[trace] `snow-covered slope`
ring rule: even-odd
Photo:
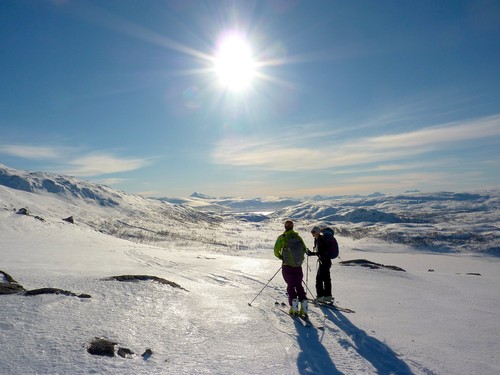
[[[189,198],[157,198],[160,200],[178,204],[204,211],[222,212],[222,211],[239,213],[246,212],[271,212],[293,205],[300,203],[300,201],[295,199],[276,197],[268,197],[248,199],[235,197],[212,197],[205,194],[194,192]]]
[[[326,225],[334,225],[338,234],[356,239],[365,238],[376,238],[392,243],[399,243],[440,252],[479,252],[500,255],[500,190],[472,193],[457,193],[443,192],[431,194],[413,193],[392,196],[386,195],[358,198],[347,197],[320,201],[309,201],[274,212],[270,217],[276,218],[285,217],[301,220],[305,219],[320,222]]]
[[[375,262],[402,267],[407,272],[342,266],[336,260],[332,268],[333,290],[338,303],[357,311],[349,314],[312,306],[310,314],[314,327],[304,327],[300,321],[294,321],[274,303],[286,301],[285,284],[279,271],[280,263],[272,254],[273,241],[282,230],[282,221],[251,222],[226,219],[224,225],[194,225],[187,212],[159,202],[153,204],[138,197],[117,197],[118,205],[104,206],[80,197],[62,201],[57,195],[26,192],[0,186],[0,287],[8,282],[7,273],[24,289],[56,288],[79,295],[88,294],[91,298],[52,294],[28,296],[21,293],[0,295],[0,374],[269,374],[278,375],[301,374],[495,374],[500,372],[499,343],[500,275],[498,258],[463,254],[432,254],[415,251],[406,246],[339,237],[342,260],[365,258]],[[133,218],[136,227],[147,228],[156,225],[145,212],[152,207],[166,208],[162,217],[180,237],[221,238],[232,244],[242,244],[240,249],[209,242],[204,249],[189,241],[164,240],[159,247],[112,237],[106,225],[102,233],[94,229],[97,221],[112,223],[109,217],[137,211],[144,215]],[[117,343],[113,354],[120,348],[128,349],[135,354],[109,357],[91,355],[87,350],[96,336]],[[315,260],[311,257],[303,267],[310,297],[314,296]],[[120,275],[149,276],[166,280],[171,284],[150,281],[121,282],[108,279]],[[296,228],[310,247],[309,223],[298,221]],[[20,203],[31,209],[32,215],[17,214]],[[60,219],[76,212],[74,225]]]
[[[126,193],[101,185],[84,181],[71,177],[39,172],[29,172],[0,167],[0,207],[12,210],[27,208],[31,214],[49,220],[56,221],[72,215],[75,221],[97,230],[117,237],[155,244],[178,242],[192,242],[202,247],[220,241],[213,236],[205,237],[195,234],[197,228],[218,228],[221,224],[221,218],[215,215],[208,215],[190,208]],[[47,199],[36,199],[41,196]],[[220,245],[225,246],[224,240]]]
[[[52,204],[64,204],[63,215],[71,216],[95,229],[118,237],[146,243],[171,246],[173,242],[188,242],[193,246],[204,248],[217,246],[221,251],[253,248],[243,235],[237,242],[229,233],[235,230],[233,222],[254,222],[256,226],[263,222],[279,222],[287,218],[300,221],[304,226],[323,225],[335,226],[337,234],[355,239],[378,239],[386,242],[408,245],[425,250],[441,252],[470,252],[500,255],[500,191],[496,190],[471,193],[440,192],[431,194],[415,192],[398,195],[387,195],[376,193],[366,197],[338,197],[334,199],[323,199],[319,197],[301,202],[287,198],[270,197],[250,199],[236,198],[216,198],[195,192],[189,198],[163,199],[150,199],[118,191],[109,187],[88,182],[69,177],[40,172],[17,171],[0,165],[0,188],[4,189],[4,206],[10,209],[24,207],[22,194],[18,191],[51,197],[58,203],[52,203],[47,207],[28,207],[38,216],[50,215]],[[100,210],[85,210],[89,205]],[[213,229],[201,232],[197,229]]]

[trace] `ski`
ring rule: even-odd
[[[338,311],[346,313],[355,313],[355,311],[351,309],[339,306],[332,302],[326,302],[312,301],[313,304],[318,307],[324,307],[329,309]]]

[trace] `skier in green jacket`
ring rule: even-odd
[[[293,222],[288,219],[285,223],[285,232],[277,238],[274,248],[274,255],[282,261],[282,271],[283,277],[286,283],[291,315],[307,315],[308,311],[308,302],[305,290],[302,284],[303,280],[303,274],[302,265],[307,248],[298,233],[293,230]],[[300,301],[300,310],[299,308]]]

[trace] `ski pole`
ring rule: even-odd
[[[307,267],[306,270],[306,285],[308,285],[308,280],[309,266],[308,262],[309,258],[309,255],[307,255],[306,266]]]
[[[314,295],[310,289],[309,288],[307,284],[303,281],[303,282],[306,287],[306,289],[313,297]],[[315,297],[312,299],[314,300],[317,298]]]
[[[259,292],[254,298],[251,302],[248,303],[249,306],[252,306],[252,304],[255,300],[262,292],[274,278],[282,268],[282,266],[280,266],[280,267],[276,272],[269,280]]]

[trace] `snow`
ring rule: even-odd
[[[343,374],[500,374],[500,323],[499,258],[480,252],[439,252],[367,238],[357,239],[337,236],[341,249],[341,260],[360,259],[402,267],[406,272],[343,266],[336,259],[332,268],[334,294],[339,304],[357,311],[351,314],[311,306],[311,317],[314,327],[306,328],[273,305],[286,300],[285,285],[280,273],[270,281],[281,265],[272,252],[273,241],[282,232],[282,219],[253,222],[230,217],[211,217],[193,210],[109,190],[118,206],[101,206],[101,199],[43,192],[27,192],[0,185],[0,268],[27,289],[51,287],[92,295],[91,299],[54,295],[25,296],[20,294],[0,295],[0,374]],[[105,337],[136,353],[132,358],[92,356],[85,350],[95,337]],[[104,280],[109,277],[126,274],[156,276],[179,284],[184,290],[153,282],[123,282]],[[114,236],[111,226],[118,225],[115,220],[126,222],[138,233],[154,232],[150,239],[140,235],[128,240]],[[304,267],[309,290],[314,294],[315,258],[309,258]],[[296,228],[310,247],[313,239],[307,231],[313,222],[298,219]],[[20,207],[29,207],[32,216],[16,214]],[[60,219],[74,214],[75,225]],[[140,356],[149,347],[153,353],[149,359]],[[163,227],[170,237],[161,237],[159,229]],[[75,180],[75,186],[85,184]]]

